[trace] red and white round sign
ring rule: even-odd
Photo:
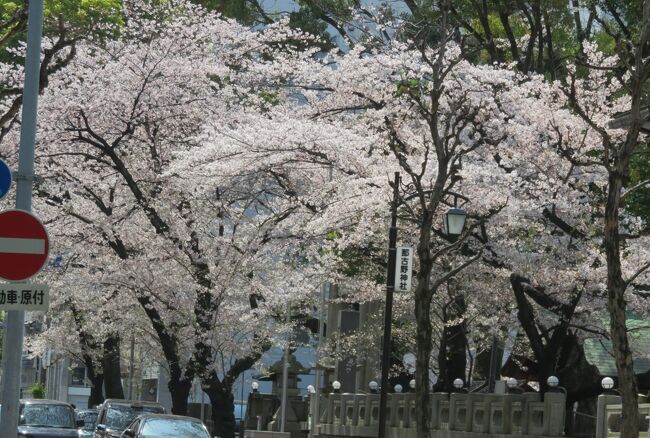
[[[30,213],[20,210],[9,210],[0,213],[0,278],[12,281],[22,281],[34,275],[40,271],[47,260],[49,251],[49,241],[46,230],[38,218]]]

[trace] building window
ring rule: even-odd
[[[71,369],[71,386],[78,386],[82,387],[86,386],[85,383],[85,367],[76,367]]]

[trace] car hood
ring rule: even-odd
[[[18,428],[18,432],[21,437],[32,438],[78,438],[78,430],[76,429],[53,428],[47,427],[19,426]]]

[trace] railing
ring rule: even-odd
[[[596,438],[601,438],[620,437],[621,420],[623,411],[620,398],[619,396],[611,395],[601,395],[598,400],[597,431]],[[650,403],[639,404],[639,436],[646,438],[650,437]]]
[[[497,394],[435,393],[431,394],[431,437],[450,438],[472,436],[492,436],[496,434],[512,437],[534,436],[545,437],[563,437],[565,409],[565,395],[560,392],[550,392],[543,395],[536,393],[512,394]],[[320,404],[321,408],[319,424],[311,435],[339,437],[376,437],[378,429],[379,405],[379,394],[331,394],[322,397]],[[388,436],[392,438],[412,438],[416,436],[415,410],[416,406],[414,393],[398,394],[389,394],[387,412]]]

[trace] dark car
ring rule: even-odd
[[[79,438],[92,438],[94,432],[99,411],[96,409],[85,409],[81,410],[76,410],[76,418],[79,425],[81,420],[84,423],[79,430]]]
[[[200,420],[195,418],[182,416],[170,415],[157,415],[147,414],[139,417],[131,422],[121,436],[123,438],[211,438],[206,428]]]
[[[149,413],[164,414],[165,410],[161,404],[153,402],[123,400],[115,399],[107,399],[100,406],[96,425],[94,433],[94,438],[118,438],[131,422],[138,416]]]
[[[34,400],[20,400],[19,411],[18,438],[77,438],[80,424],[76,422],[73,408],[71,404],[53,400],[36,399]]]

